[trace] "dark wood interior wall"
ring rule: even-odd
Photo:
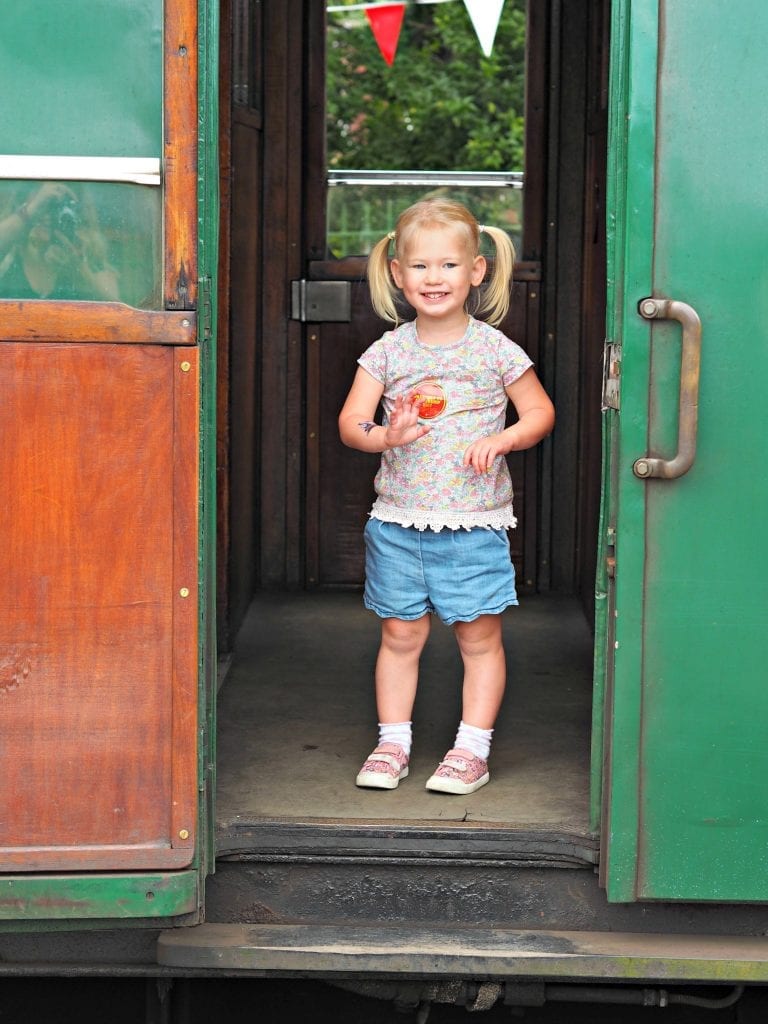
[[[298,586],[303,576],[302,555],[303,399],[303,332],[301,323],[288,319],[291,281],[304,275],[304,250],[302,192],[304,177],[304,103],[307,25],[306,0],[286,0],[264,4],[264,154],[262,194],[263,256],[260,300],[262,325],[270,325],[268,330],[262,329],[258,386],[261,414],[259,485],[262,514],[259,526],[260,550],[258,583],[263,587]]]
[[[599,119],[593,100],[597,40],[595,26],[602,4],[587,0],[551,0],[549,7],[549,124],[547,136],[547,196],[543,343],[545,383],[557,406],[557,426],[544,454],[550,461],[543,474],[542,516],[551,515],[551,536],[543,548],[540,578],[544,589],[584,594],[586,607],[590,609],[600,487],[600,387],[604,302],[600,302],[600,279],[604,272],[604,240],[595,225],[599,212],[600,138],[595,132]]]
[[[259,401],[257,367],[261,341],[259,322],[260,290],[263,117],[261,4],[252,0],[221,0],[220,103],[220,172],[221,186],[217,384],[218,580],[218,639],[220,651],[228,651],[256,587],[258,563],[259,483],[256,472]]]

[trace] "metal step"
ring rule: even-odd
[[[165,931],[158,937],[158,963],[170,967],[232,973],[247,972],[258,976],[275,975],[449,978],[545,978],[559,981],[597,979],[614,981],[739,983],[768,981],[768,939],[763,936],[682,935],[649,933],[510,930],[490,928],[412,926],[394,923],[376,924],[368,922],[351,925],[283,924],[209,924]]]

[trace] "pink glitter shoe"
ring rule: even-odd
[[[490,778],[487,762],[465,750],[453,749],[448,752],[426,784],[427,790],[452,794],[471,794],[487,783]]]
[[[400,781],[409,775],[408,763],[409,759],[403,748],[398,743],[384,742],[375,749],[363,765],[356,778],[356,785],[360,787],[392,790],[396,788]]]

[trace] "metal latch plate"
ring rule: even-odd
[[[602,407],[603,411],[609,409],[620,410],[620,390],[621,349],[619,345],[606,341],[604,348],[603,381]]]
[[[347,281],[313,281],[302,279],[291,281],[291,319],[312,323],[335,322],[351,322],[351,283]]]

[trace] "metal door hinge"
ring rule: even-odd
[[[603,377],[602,410],[610,409],[619,410],[620,404],[620,394],[619,389],[621,362],[621,347],[617,344],[606,340],[604,348]]]
[[[291,281],[291,319],[312,323],[335,322],[351,322],[351,281],[313,281],[302,279]]]
[[[212,284],[210,276],[204,275],[199,278],[198,285],[198,305],[199,309],[198,324],[198,337],[200,341],[209,340],[213,335],[213,314],[211,288]]]

